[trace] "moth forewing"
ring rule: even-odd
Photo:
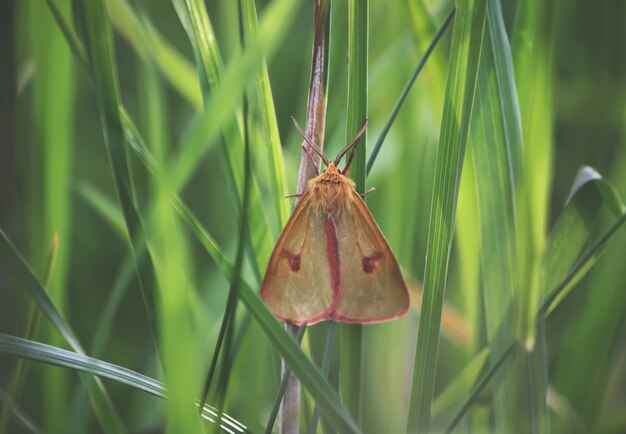
[[[334,320],[355,323],[371,323],[387,321],[400,317],[406,313],[410,304],[408,292],[398,264],[388,244],[362,199],[357,193],[353,192],[350,211],[338,218],[338,232],[342,234],[340,245],[340,259],[343,281],[339,302],[332,315]]]

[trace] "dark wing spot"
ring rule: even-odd
[[[280,257],[287,259],[288,262],[290,267],[291,271],[295,272],[299,271],[300,267],[301,258],[299,254],[296,254],[298,255],[292,253],[287,250],[283,250],[280,255]]]
[[[370,256],[363,257],[362,264],[363,271],[366,273],[371,273],[373,272],[376,265],[376,262],[383,258],[384,255],[382,253],[378,252]]]

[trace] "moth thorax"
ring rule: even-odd
[[[313,207],[319,212],[321,212],[328,216],[337,215],[348,209],[351,204],[351,197],[352,183],[346,178],[340,175],[344,179],[327,177],[322,178],[324,174],[311,187],[313,193],[311,198]]]

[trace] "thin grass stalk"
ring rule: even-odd
[[[347,4],[348,10],[348,41],[347,114],[346,143],[349,143],[359,130],[368,113],[367,102],[368,80],[369,15],[369,0],[349,0]],[[356,324],[342,324],[340,331],[341,346],[340,363],[340,388],[343,400],[357,422],[362,425],[363,387],[363,326]],[[356,184],[355,188],[359,192],[366,192],[366,163],[367,131],[362,136],[359,143],[355,148],[355,153],[350,169],[350,175]]]
[[[369,174],[387,135],[393,124],[417,78],[426,63],[432,52],[445,32],[452,20],[456,11],[455,7],[450,12],[431,41],[427,49],[419,61],[415,69],[404,88],[386,123],[373,146],[367,162],[367,174]]]
[[[329,64],[331,0],[315,0],[314,7],[313,46],[305,131],[306,135],[311,138],[321,151],[324,147],[324,137],[326,120]],[[281,407],[279,421],[279,433],[284,434],[299,434],[300,410],[300,384],[298,378],[294,375],[290,375],[287,381],[287,385]],[[314,155],[308,144],[303,140],[301,158],[296,193],[301,194],[306,190],[309,180],[317,175],[315,164],[307,155]],[[288,324],[286,328],[292,335],[296,336],[299,328]],[[287,367],[283,359],[281,363],[281,374],[284,378],[287,374]],[[299,201],[298,196],[295,203]]]

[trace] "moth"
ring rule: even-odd
[[[327,166],[321,174],[309,150],[303,144],[303,149],[314,164],[318,175],[311,180],[277,242],[266,270],[260,293],[261,298],[276,317],[286,322],[300,326],[313,324],[326,320],[364,324],[388,321],[404,315],[409,307],[409,295],[398,264],[388,244],[360,195],[355,189],[355,183],[346,176],[356,146],[367,125],[367,118],[357,135],[339,154],[335,160],[330,161],[296,123],[296,127],[311,148]],[[339,171],[339,162],[351,149],[345,167]]]

